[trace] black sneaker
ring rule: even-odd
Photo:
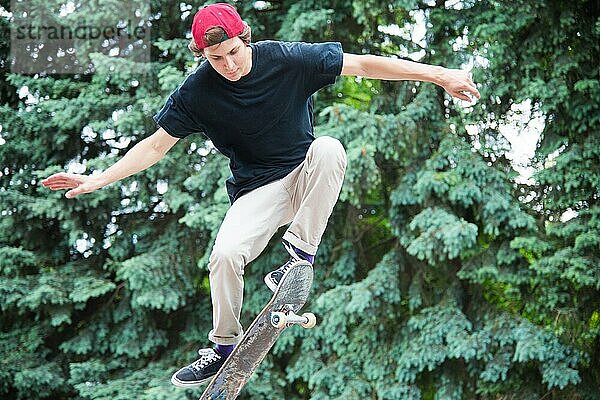
[[[283,241],[283,245],[290,255],[290,257],[288,261],[276,270],[271,272],[265,276],[264,281],[271,291],[275,292],[282,278],[293,263],[294,263],[303,259],[296,253],[291,245],[285,241]]]
[[[171,383],[176,386],[186,388],[198,386],[205,382],[215,375],[224,363],[226,358],[221,356],[212,348],[198,350],[200,358],[189,365],[182,368],[173,375],[171,379]]]

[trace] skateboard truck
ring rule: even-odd
[[[300,325],[304,328],[313,328],[316,324],[316,316],[312,313],[303,313],[301,316],[296,314],[292,311],[288,311],[287,313],[283,312],[271,312],[271,323],[274,327],[279,329],[296,324]]]

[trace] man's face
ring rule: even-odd
[[[252,65],[252,55],[251,48],[245,45],[239,37],[235,37],[204,49],[204,54],[211,65],[220,75],[231,81],[237,81],[243,76],[249,73]]]

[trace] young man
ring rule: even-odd
[[[282,239],[289,256],[288,262],[266,276],[265,283],[274,291],[291,262],[302,258],[312,263],[329,217],[338,198],[346,167],[345,151],[340,142],[332,137],[313,138],[312,95],[319,89],[334,82],[338,75],[361,76],[374,79],[427,81],[438,84],[454,97],[470,101],[468,95],[480,96],[467,72],[384,57],[343,53],[340,43],[287,43],[275,41],[250,42],[250,30],[231,5],[213,4],[200,9],[193,19],[191,50],[206,59],[170,96],[164,106],[154,117],[159,127],[155,133],[137,144],[120,160],[101,174],[93,176],[63,173],[56,174],[43,181],[43,185],[53,190],[70,189],[65,196],[69,198],[93,191],[145,169],[159,161],[178,140],[194,133],[204,133],[222,154],[229,158],[232,175],[226,183],[231,205],[220,227],[209,261],[211,295],[213,307],[213,328],[207,337],[216,347],[199,350],[200,358],[172,375],[172,384],[183,387],[197,386],[215,374],[244,334],[239,321],[242,304],[244,267],[262,252],[279,227],[290,224]]]

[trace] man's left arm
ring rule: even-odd
[[[344,53],[341,75],[354,76],[361,76],[367,78],[385,80],[411,80],[429,82],[434,83],[442,87],[452,96],[462,100],[471,101],[467,94],[470,94],[478,99],[480,95],[476,87],[471,78],[471,74],[466,71],[455,69],[450,69],[439,66],[434,66],[406,60],[372,55],[359,55]]]

